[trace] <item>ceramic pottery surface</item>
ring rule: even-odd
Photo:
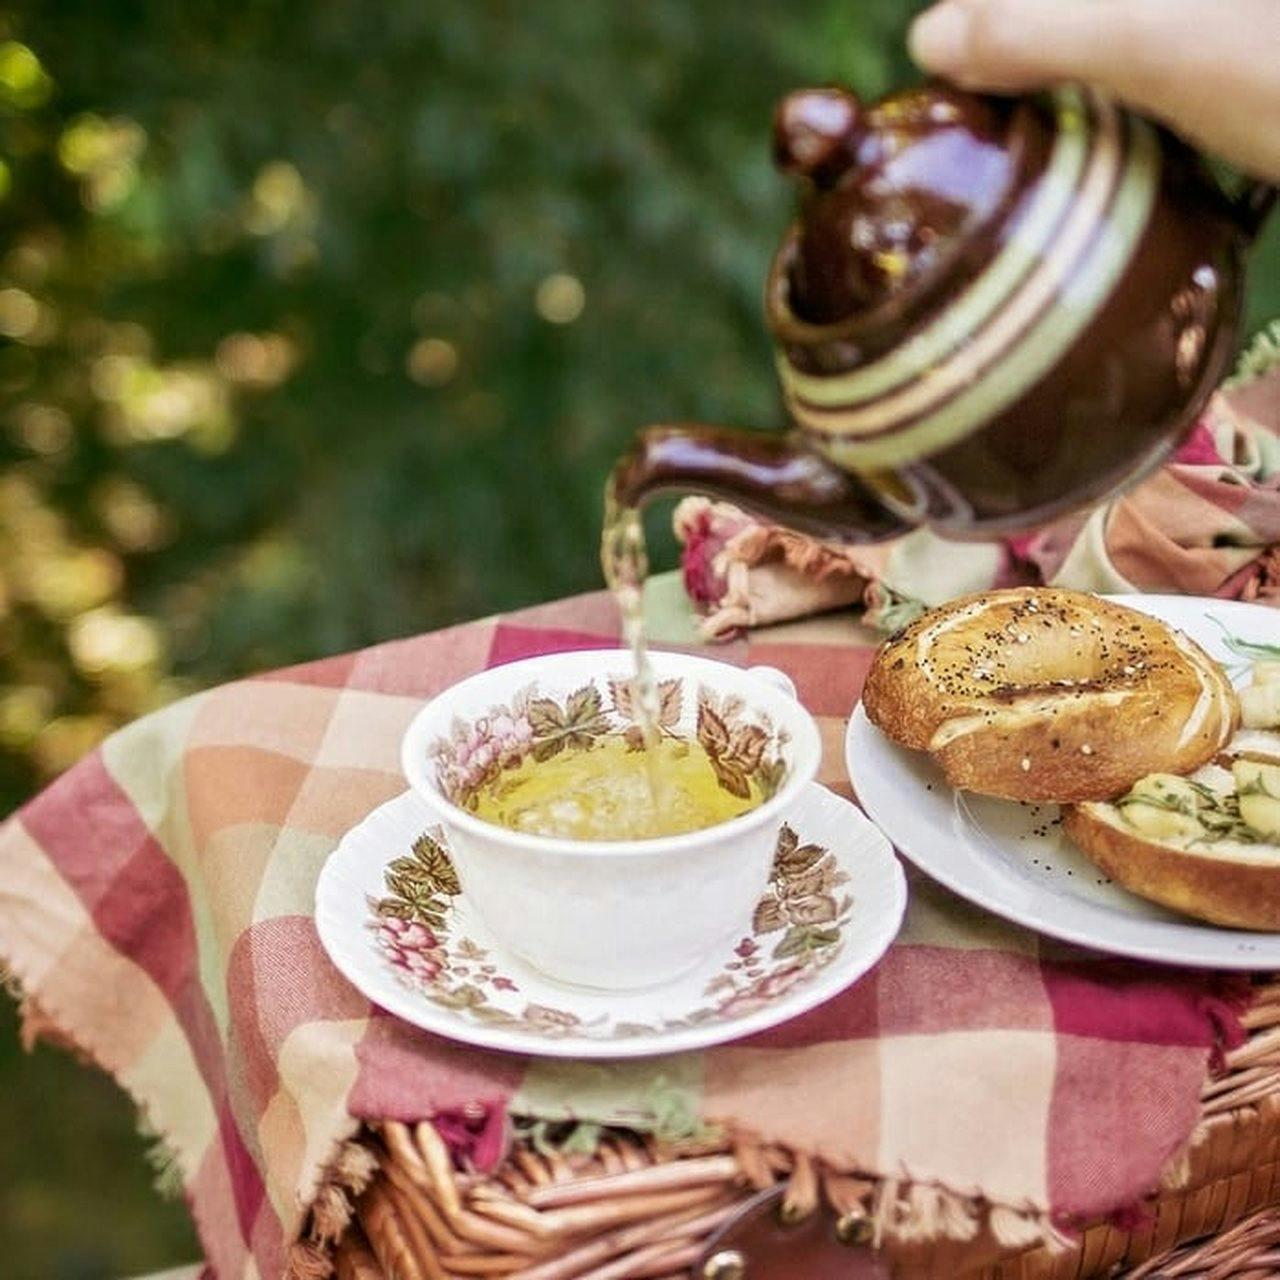
[[[713,758],[720,785],[742,788],[750,782],[769,797],[756,807],[721,824],[680,835],[625,841],[574,840],[515,831],[480,820],[468,808],[477,789],[524,759],[565,749],[589,749],[592,738],[629,733],[634,724],[627,698],[633,662],[626,651],[605,650],[549,655],[493,668],[454,685],[427,704],[410,725],[401,746],[406,778],[440,825],[451,848],[461,886],[496,938],[528,964],[556,980],[609,990],[636,989],[670,981],[725,943],[765,888],[779,823],[817,772],[821,749],[818,731],[784,674],[763,667],[747,671],[699,657],[664,653],[651,655],[667,711],[666,731],[699,741]]]
[[[698,491],[728,498],[781,524],[848,542],[883,539],[926,523],[953,537],[993,537],[1040,524],[1133,482],[1166,459],[1226,371],[1239,323],[1244,251],[1275,194],[1257,186],[1229,199],[1200,158],[1165,131],[1085,88],[1065,87],[1046,97],[996,100],[933,84],[865,106],[844,89],[802,90],[780,104],[775,127],[775,157],[800,183],[800,211],[775,258],[766,287],[766,310],[792,436],[780,437],[684,423],[649,428],[615,472],[615,492],[633,505],[660,491]]]

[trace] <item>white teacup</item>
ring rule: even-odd
[[[546,655],[496,667],[462,681],[432,699],[411,722],[402,743],[402,766],[411,785],[435,813],[446,831],[464,892],[499,940],[536,969],[562,982],[620,991],[657,985],[675,979],[748,928],[754,906],[767,886],[780,820],[817,773],[821,750],[819,732],[784,674],[769,668],[742,669],[699,657],[667,653],[651,654],[656,679],[679,681],[680,715],[671,725],[680,736],[696,739],[700,702],[733,728],[767,734],[758,767],[766,773],[768,798],[754,809],[717,825],[682,835],[636,840],[576,840],[517,832],[480,819],[467,810],[468,795],[534,749],[546,715],[528,716],[530,702],[547,699],[564,709],[575,694],[578,713],[598,708],[591,731],[621,734],[632,722],[618,710],[612,689],[629,684],[633,663],[626,650],[601,650]]]

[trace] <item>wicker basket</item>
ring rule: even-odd
[[[515,1280],[634,1280],[705,1276],[715,1280],[800,1280],[801,1271],[735,1246],[735,1230],[773,1187],[770,1226],[822,1222],[833,1253],[838,1241],[864,1255],[869,1248],[900,1276],[968,1277],[972,1280],[1071,1280],[1093,1276],[1234,1278],[1280,1276],[1280,984],[1262,987],[1244,1020],[1250,1039],[1227,1056],[1226,1070],[1205,1083],[1202,1120],[1185,1160],[1171,1173],[1145,1221],[1129,1231],[1099,1222],[1067,1246],[1042,1243],[1016,1248],[1016,1228],[989,1207],[970,1201],[971,1238],[922,1241],[919,1225],[904,1221],[884,1183],[835,1173],[778,1148],[729,1142],[661,1146],[645,1136],[619,1131],[607,1132],[590,1156],[572,1156],[520,1142],[492,1177],[457,1172],[432,1124],[386,1123],[363,1133],[317,1201],[307,1240],[295,1250],[294,1271],[301,1276],[328,1274],[334,1264],[341,1280],[459,1280],[480,1275]]]

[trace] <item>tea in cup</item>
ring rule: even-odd
[[[577,985],[620,990],[657,985],[678,977],[745,928],[768,879],[779,823],[802,789],[816,776],[821,751],[818,730],[783,674],[767,669],[744,670],[700,657],[661,653],[650,655],[661,697],[657,747],[646,750],[630,706],[631,658],[625,651],[604,650],[535,657],[486,671],[446,690],[419,712],[403,739],[402,760],[407,778],[446,829],[462,888],[499,940],[545,975]]]
[[[481,819],[513,830],[577,840],[633,840],[679,835],[713,826],[749,811],[761,803],[765,792],[758,786],[745,786],[745,796],[725,786],[716,775],[714,760],[700,742],[664,736],[651,747],[628,744],[620,733],[587,748],[570,748],[545,762],[528,755],[515,769],[480,788],[474,813]]]

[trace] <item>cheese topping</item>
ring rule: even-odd
[[[1244,732],[1237,735],[1230,745],[1231,759],[1209,763],[1185,778],[1168,774],[1150,774],[1113,804],[1095,804],[1086,806],[1112,825],[1130,829],[1159,843],[1200,855],[1256,864],[1280,862],[1280,735]]]
[[[1187,658],[1196,675],[1199,685],[1197,700],[1184,725],[1177,744],[1179,749],[1187,745],[1203,728],[1211,712],[1220,712],[1220,702],[1225,695],[1224,680],[1206,666],[1205,661],[1180,632],[1173,632],[1174,643]]]

